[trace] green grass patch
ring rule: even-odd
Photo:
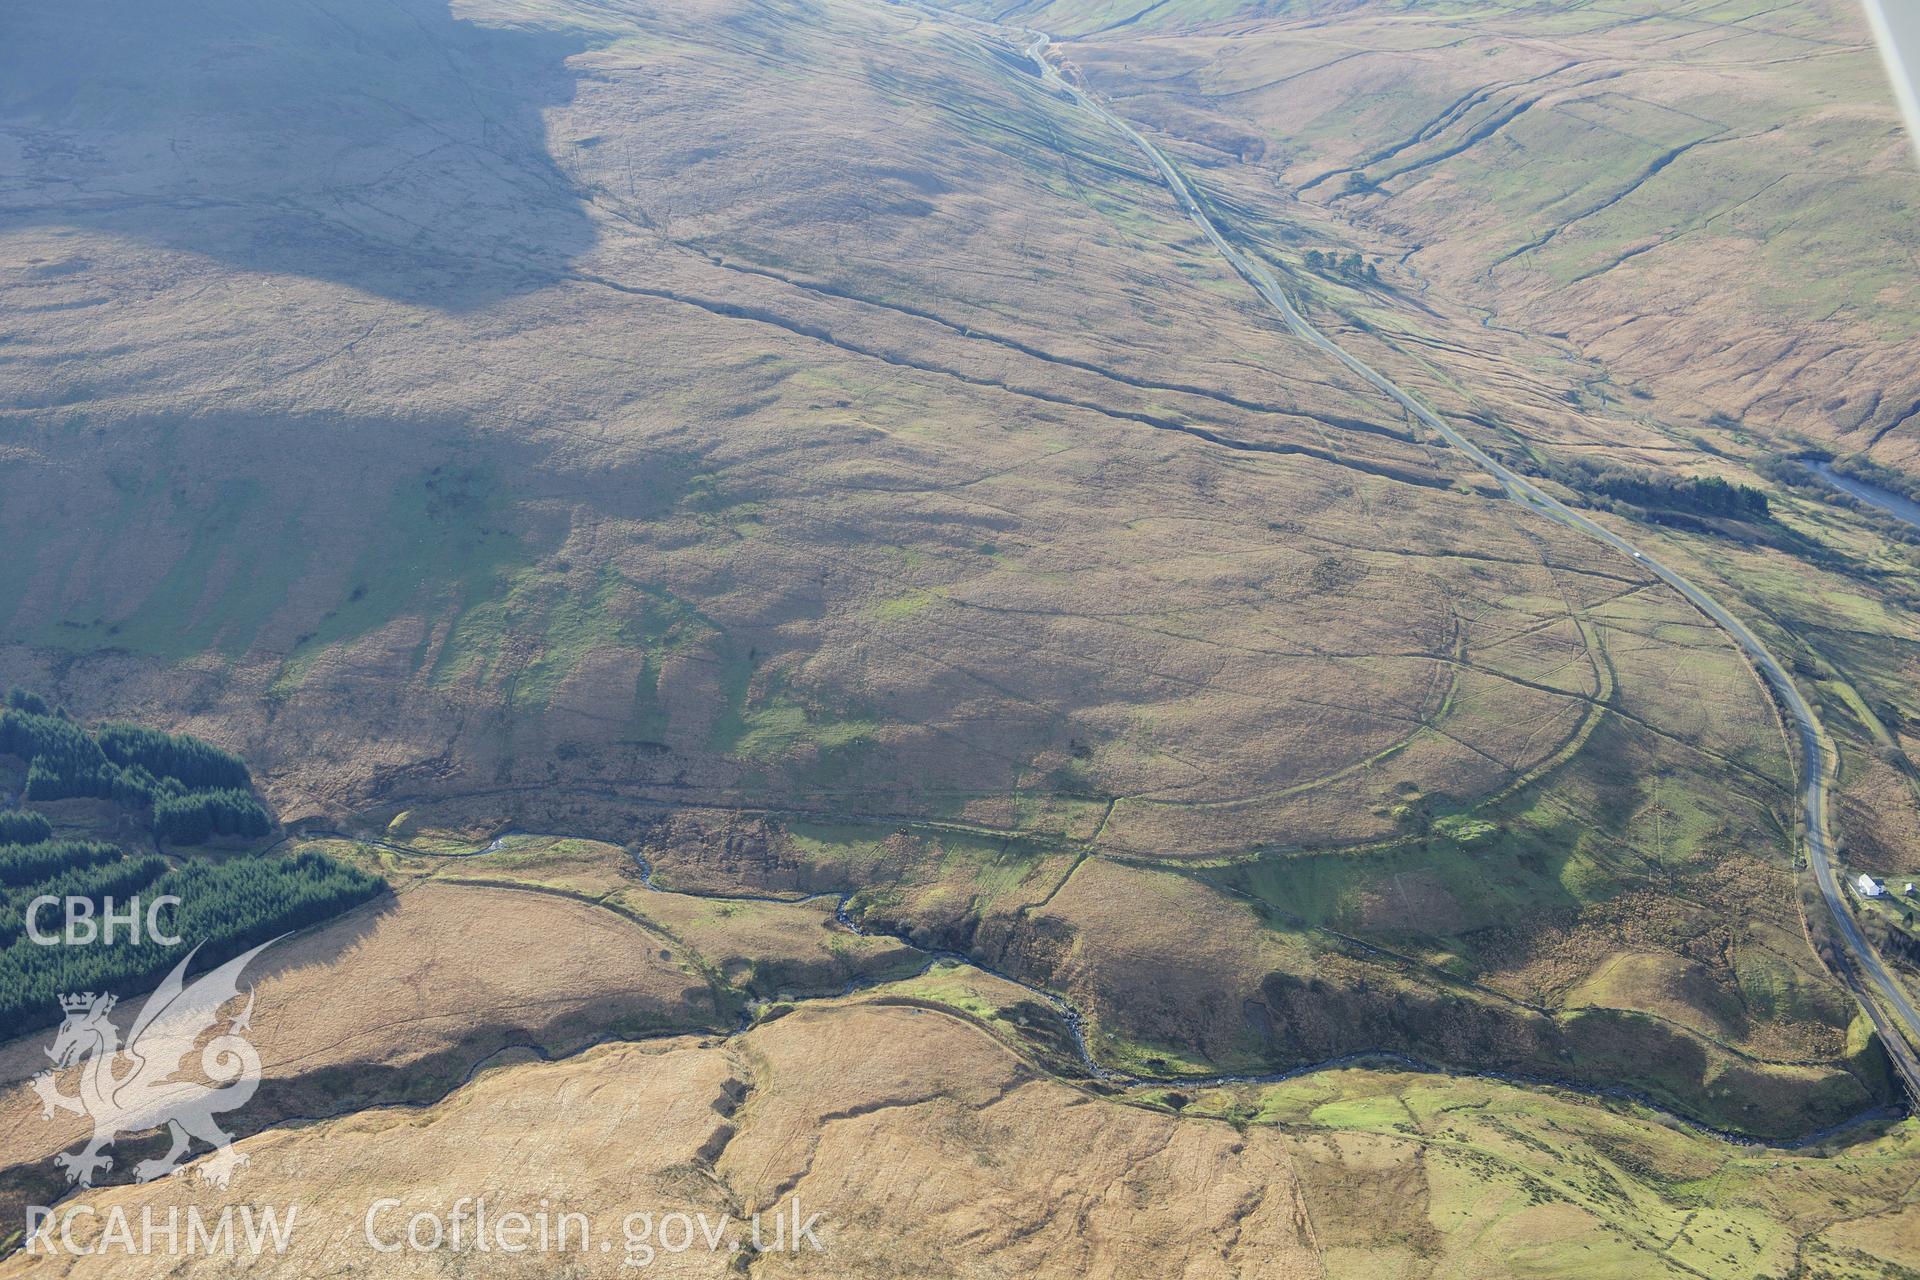
[[[850,752],[868,743],[880,726],[877,721],[857,714],[837,713],[806,703],[779,673],[758,671],[755,653],[739,654],[737,650],[723,655],[720,681],[724,707],[710,734],[709,749],[745,761],[768,763],[785,758],[803,746],[816,747],[820,754],[812,770],[821,781],[851,768]]]
[[[345,596],[295,648],[284,663],[274,686],[278,692],[298,687],[322,651],[371,633],[408,612],[433,616],[465,613],[493,595],[510,572],[531,562],[534,554],[511,529],[509,504],[493,473],[477,468],[439,467],[396,484],[382,510],[372,518],[373,540],[356,561]],[[416,655],[416,666],[425,664],[426,640]]]

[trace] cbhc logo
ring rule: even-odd
[[[115,898],[103,896],[98,905],[90,897],[42,895],[31,900],[25,916],[25,929],[31,941],[41,946],[62,945],[112,944],[122,929],[128,941],[138,945],[144,938],[160,945],[169,947],[181,945],[182,937],[162,933],[158,915],[163,907],[180,905],[181,900],[175,895],[161,895],[143,907],[141,898],[136,896],[121,910],[116,910]],[[44,932],[38,923],[42,908],[63,907],[64,927],[60,932]]]

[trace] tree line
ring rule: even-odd
[[[1740,520],[1763,520],[1769,518],[1770,508],[1766,493],[1750,485],[1736,485],[1719,476],[1683,477],[1605,468],[1592,476],[1592,491],[1639,506]]]
[[[0,844],[0,890],[36,885],[53,872],[63,868],[92,866],[121,857],[121,851],[115,846],[98,842],[69,840],[11,844]]]
[[[1317,272],[1330,272],[1350,279],[1376,282],[1380,279],[1377,263],[1369,263],[1356,251],[1343,256],[1336,252],[1323,252],[1319,250],[1308,250],[1304,256],[1305,265],[1310,270]]]
[[[186,735],[175,735],[130,724],[110,722],[101,726],[94,736],[105,758],[124,768],[143,768],[151,777],[174,779],[190,790],[209,789],[247,789],[251,784],[249,772],[240,758],[209,743]]]
[[[66,902],[83,899],[91,903],[98,914],[110,898],[118,907],[151,888],[168,873],[166,859],[152,853],[131,859],[115,846],[94,846],[83,847],[84,860],[56,866],[40,879],[9,889],[0,901],[0,948],[11,948],[25,939],[28,944],[44,950],[27,935],[27,915],[36,899],[52,897],[63,905],[56,909],[43,908],[36,925],[42,933],[55,932],[62,926]],[[155,895],[165,891],[153,889]]]
[[[386,885],[380,878],[310,850],[291,857],[258,854],[176,865],[153,853],[131,856],[114,844],[54,837],[54,826],[42,813],[0,809],[0,1040],[60,1021],[59,995],[82,991],[134,994],[148,990],[197,943],[196,966],[213,966],[278,935],[326,920],[381,893]],[[147,814],[156,835],[177,845],[192,845],[220,835],[261,836],[272,822],[252,791],[249,772],[240,758],[195,738],[115,722],[90,732],[37,695],[14,689],[0,712],[0,752],[27,760],[27,802],[85,796],[111,800]],[[163,933],[181,940],[171,947],[145,935],[79,945],[39,945],[27,933],[27,913],[36,897],[59,898],[61,906],[43,909],[35,922],[42,934],[62,929],[68,900],[91,902],[97,921],[112,898],[117,913],[166,895],[180,902],[159,918]]]
[[[1602,500],[1599,505],[1625,504],[1653,514],[1664,512],[1741,521],[1766,521],[1772,516],[1767,493],[1753,486],[1732,483],[1719,476],[1675,476],[1584,459],[1570,461],[1530,459],[1513,463],[1518,470],[1545,477],[1587,496]]]
[[[159,837],[177,844],[200,844],[214,836],[236,836],[254,838],[266,835],[272,826],[263,808],[250,792],[232,788],[158,796],[152,801],[154,831]]]
[[[52,835],[52,824],[41,814],[18,810],[0,810],[0,845],[30,845],[49,840]]]
[[[11,1038],[58,1022],[62,1018],[59,996],[81,990],[129,995],[148,991],[197,943],[196,967],[211,967],[279,935],[327,920],[379,894],[386,887],[380,878],[309,850],[293,857],[245,856],[217,863],[198,860],[170,870],[159,857],[122,858],[23,890],[9,891],[0,916],[0,1038]],[[65,889],[114,897],[119,905],[137,892],[147,903],[164,894],[180,898],[180,904],[161,917],[165,932],[181,940],[171,947],[143,935],[137,942],[122,936],[110,944],[41,946],[24,936],[23,907],[41,892]],[[59,928],[57,912],[44,910],[37,923],[43,933]]]
[[[35,695],[15,688],[0,715],[0,752],[27,760],[26,800],[43,801],[84,798],[106,799],[146,814],[155,834],[180,844],[199,844],[216,835],[256,837],[266,834],[273,825],[265,809],[252,794],[250,773],[240,758],[200,739],[122,723],[108,723],[91,733]]]

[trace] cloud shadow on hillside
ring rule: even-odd
[[[21,139],[18,165],[0,187],[0,226],[45,225],[94,229],[224,261],[240,269],[308,276],[420,305],[459,311],[543,287],[594,242],[593,226],[584,203],[548,152],[544,110],[571,101],[575,82],[565,60],[592,46],[581,34],[462,20],[441,0],[178,0],[71,0],[61,5],[7,6],[0,18],[0,131]]]

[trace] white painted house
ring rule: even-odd
[[[1862,897],[1873,898],[1884,896],[1886,892],[1884,884],[1863,873],[1858,877],[1857,888]]]

